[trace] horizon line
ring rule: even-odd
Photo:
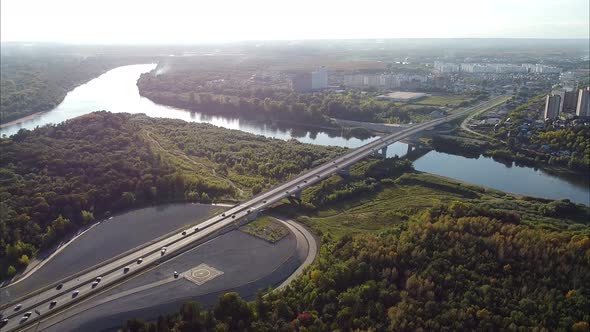
[[[85,45],[89,46],[94,45],[132,45],[136,46],[171,45],[194,45],[217,44],[231,44],[244,43],[267,42],[300,42],[323,41],[376,41],[399,40],[524,40],[547,41],[581,41],[586,40],[590,43],[590,37],[570,37],[566,38],[526,37],[386,37],[384,38],[374,37],[368,38],[309,38],[287,39],[248,39],[234,40],[212,41],[169,42],[120,42],[116,41],[110,42],[90,42],[68,41],[45,41],[23,40],[12,40],[4,41],[0,40],[0,44],[51,44],[74,45]]]

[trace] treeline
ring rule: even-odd
[[[557,156],[552,156],[546,161],[550,164],[566,165],[571,168],[588,171],[590,168],[590,127],[581,126],[559,130],[549,130],[538,133],[531,138],[532,142],[538,146],[547,145],[553,151],[570,151],[572,155],[563,157]]]
[[[154,119],[143,115],[113,114],[104,112],[97,112],[56,125],[50,125],[30,131],[24,129],[9,138],[0,138],[0,277],[12,276],[19,268],[24,267],[40,248],[48,248],[68,234],[93,221],[118,211],[158,203],[174,201],[210,202],[215,200],[244,198],[340,154],[344,149],[313,146],[293,141],[286,142],[219,128],[209,125],[166,119]]]
[[[498,161],[509,162],[515,162],[519,165],[533,166],[546,165],[559,166],[581,172],[587,172],[590,168],[590,128],[581,126],[537,133],[531,139],[537,146],[548,145],[550,148],[549,152],[535,151],[518,144],[514,138],[508,140],[508,145],[488,142],[481,144],[474,144],[465,139],[445,136],[434,136],[431,142],[432,146],[438,151],[462,155],[474,158],[483,155],[491,157]],[[560,151],[565,150],[571,151],[571,155],[552,155],[550,151]]]
[[[0,123],[4,123],[38,112],[52,109],[62,102],[68,92],[77,86],[103,73],[107,70],[123,64],[132,63],[133,59],[118,59],[99,57],[89,57],[85,58],[73,56],[54,55],[38,56],[8,56],[2,55],[0,63],[0,88],[2,92],[0,99]]]
[[[521,224],[518,215],[486,210],[476,205],[455,202],[445,206],[434,207],[406,227],[377,235],[344,236],[337,242],[326,236],[317,260],[305,273],[283,290],[270,293],[266,296],[258,295],[254,302],[246,302],[234,293],[224,294],[212,309],[204,309],[193,303],[186,303],[177,314],[159,317],[156,322],[128,321],[123,331],[324,331],[331,330],[350,331],[361,330],[382,331],[451,330],[559,330],[588,331],[590,316],[590,237],[586,234],[550,231]]]
[[[286,88],[257,87],[241,84],[239,89],[235,87],[235,81],[218,79],[215,84],[209,84],[205,78],[200,78],[200,74],[192,71],[182,72],[175,71],[155,76],[153,73],[143,73],[138,81],[139,94],[159,103],[210,114],[219,114],[269,120],[278,120],[321,125],[330,125],[330,117],[350,120],[370,122],[405,123],[430,118],[430,113],[439,109],[439,107],[411,105],[401,106],[393,102],[378,101],[373,98],[376,94],[366,95],[358,91],[349,91],[345,93],[326,92],[306,93],[298,93]]]

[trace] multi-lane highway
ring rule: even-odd
[[[415,125],[396,133],[375,140],[344,155],[308,171],[285,183],[281,184],[195,226],[182,230],[171,236],[147,245],[139,249],[108,261],[63,280],[55,284],[38,290],[11,303],[1,303],[0,308],[4,319],[8,319],[1,331],[11,331],[29,326],[40,319],[57,311],[62,310],[86,297],[94,295],[118,282],[151,266],[161,262],[218,235],[227,230],[232,228],[240,221],[250,217],[272,205],[305,189],[373,154],[395,142],[429,128],[460,118],[468,113],[495,106],[505,101],[506,96],[499,96],[470,108],[443,118]]]

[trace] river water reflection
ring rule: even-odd
[[[293,139],[306,143],[354,148],[376,139],[376,137],[362,139],[346,136],[345,132],[277,125],[221,116],[212,116],[157,104],[140,96],[136,84],[141,73],[148,72],[155,68],[156,64],[143,64],[116,68],[70,91],[62,103],[52,110],[17,122],[0,129],[0,135],[12,135],[22,128],[31,129],[51,123],[57,123],[98,110],[106,110],[112,112],[143,113],[152,117],[172,118],[195,122],[204,122],[222,127],[284,140]],[[589,181],[588,177],[567,178],[550,174],[530,167],[508,166],[490,158],[482,157],[474,159],[439,152],[431,151],[415,160],[415,169],[509,192],[554,199],[568,198],[572,201],[589,205],[590,199]],[[388,156],[405,156],[407,145],[399,141],[388,148]]]

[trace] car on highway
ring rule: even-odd
[[[57,300],[54,300],[50,302],[49,308],[53,308],[57,303]]]
[[[182,234],[184,236],[187,234],[186,231],[183,231]]]
[[[30,317],[26,316],[22,316],[20,320],[21,323],[25,321]]]
[[[0,328],[5,326],[5,324],[6,326],[8,322],[8,318],[2,318],[4,319],[0,320]]]
[[[100,282],[94,281],[91,286],[91,288],[95,288],[98,284]]]
[[[222,213],[221,216],[225,217],[227,215],[224,213]]]
[[[95,280],[96,282],[100,282],[102,279],[102,277],[100,276],[96,277]]]
[[[141,264],[143,260],[143,258],[138,258],[137,260],[137,264]]]
[[[167,247],[162,247],[160,253],[161,251],[161,255],[164,255],[166,253]]]
[[[250,210],[248,210],[247,209],[246,214],[248,214],[252,211]]]
[[[195,227],[194,232],[198,232],[199,231],[199,227]]]
[[[174,274],[174,278],[178,278],[179,274],[177,271],[174,271],[173,276]]]
[[[266,203],[268,201],[264,200],[263,199],[263,203]]]
[[[125,266],[127,267],[124,267],[123,272],[126,273],[130,270],[129,266]]]
[[[78,297],[79,291],[80,290],[76,290],[72,292],[72,298],[75,298],[77,295]]]
[[[21,306],[22,308],[22,303],[21,305],[20,303],[18,304],[14,307],[14,311],[16,311],[20,310]]]
[[[56,286],[56,290],[61,290],[63,287],[64,286],[63,283],[61,283]]]
[[[29,318],[32,314],[32,312],[28,311],[30,312],[27,312],[24,314],[24,318],[25,317]]]
[[[230,216],[233,218],[235,218],[235,215]]]

